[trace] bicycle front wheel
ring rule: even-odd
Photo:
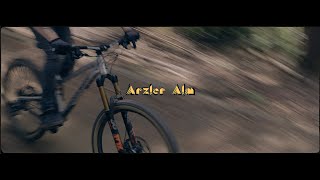
[[[114,119],[118,128],[121,139],[124,144],[129,142],[129,138],[125,128],[124,122],[122,118],[122,113],[127,113],[128,118],[132,124],[135,133],[136,139],[144,148],[143,153],[178,153],[179,151],[178,145],[175,138],[172,133],[169,129],[165,124],[163,120],[153,112],[142,105],[136,102],[129,100],[122,100],[117,102],[113,105],[113,109]],[[94,153],[108,153],[117,152],[110,130],[109,126],[106,126],[108,119],[104,110],[98,115],[98,116],[95,122],[92,133],[92,147]]]

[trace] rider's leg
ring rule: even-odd
[[[71,71],[73,69],[74,65],[74,59],[73,59],[71,54],[67,54],[69,55],[66,55],[63,63],[59,73],[62,78],[66,77]],[[71,44],[73,44],[72,41],[70,28],[68,27],[53,27],[54,30],[62,40]]]
[[[34,31],[34,33],[38,42],[38,47],[39,47],[44,50],[47,56],[46,62],[44,68],[43,85],[42,83],[43,91],[42,103],[42,108],[44,115],[42,121],[41,127],[46,129],[63,124],[63,119],[60,113],[58,113],[55,95],[55,76],[60,70],[60,64],[58,56],[51,50],[51,47],[48,41],[39,34],[38,33]]]

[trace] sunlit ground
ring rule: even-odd
[[[278,42],[270,43],[276,39],[267,35],[273,31],[279,31],[260,28],[253,29],[257,33],[266,33],[260,36],[255,33],[252,41],[239,40],[222,45],[203,43],[192,34],[175,28],[157,28],[138,28],[141,34],[141,39],[137,44],[138,48],[134,50],[117,49],[115,52],[119,53],[119,58],[115,63],[112,71],[118,75],[122,92],[126,92],[128,84],[145,87],[151,84],[168,89],[167,95],[159,96],[126,96],[126,98],[136,100],[157,111],[163,118],[175,135],[183,152],[319,152],[319,84],[317,76],[306,77],[299,72],[297,65],[300,55],[304,54],[305,35],[292,27],[280,32],[281,37]],[[95,118],[101,107],[101,101],[97,95],[97,91],[93,85],[80,101],[75,111],[71,114],[69,122],[55,135],[47,135],[35,144],[24,144],[6,129],[5,117],[1,119],[1,144],[3,151],[12,152],[91,152],[91,129]],[[1,29],[1,76],[6,72],[8,63],[15,57],[27,57],[38,63],[43,62],[41,51],[35,48],[32,39],[32,34],[23,28]],[[72,28],[76,44],[93,44],[79,38],[88,38],[92,40],[109,41],[121,35],[119,28],[100,28]],[[196,89],[196,96],[174,96],[170,94],[177,84],[185,84]],[[79,86],[79,81],[74,81],[67,85],[71,92]],[[91,59],[78,61],[77,68]],[[141,130],[152,140],[154,134]],[[155,149],[161,149],[159,143],[153,141]],[[206,37],[208,32],[204,33],[200,35]],[[258,46],[265,49],[264,53]],[[255,46],[248,45],[255,42]],[[113,139],[109,138],[107,144]],[[294,31],[293,36],[289,32]],[[144,128],[142,124],[140,130]]]

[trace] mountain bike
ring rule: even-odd
[[[112,47],[123,45],[118,41],[98,46],[73,46],[70,51],[76,61],[86,56],[95,57],[95,61],[89,63],[72,72],[66,77],[62,78],[58,75],[55,76],[56,84],[55,92],[59,113],[61,113],[65,121],[68,121],[67,117],[74,108],[83,92],[89,88],[91,84],[95,81],[103,107],[101,111],[98,115],[93,125],[91,138],[92,144],[92,151],[95,153],[104,153],[106,149],[111,147],[104,147],[104,142],[107,141],[106,137],[108,126],[110,130],[109,132],[114,142],[117,153],[151,153],[158,150],[161,152],[175,153],[179,152],[177,141],[163,120],[151,110],[140,103],[132,100],[128,100],[124,98],[119,87],[118,77],[110,72],[110,67],[102,54],[106,52]],[[41,107],[43,78],[36,65],[29,60],[23,59],[16,59],[10,64],[3,81],[3,96],[8,119],[11,122],[17,133],[27,141],[35,141],[41,138],[47,132],[56,133],[60,127],[56,127],[48,130],[39,129],[42,115]],[[65,100],[64,91],[64,84],[88,71],[91,73],[84,80],[68,102]],[[139,132],[150,131],[149,135],[142,137],[135,132],[138,130],[135,126],[135,122],[142,124],[150,123],[154,130],[148,127],[141,128]],[[150,136],[154,136],[155,132],[159,133],[163,143],[160,147],[156,145],[159,141],[151,141],[147,142],[146,137]],[[115,94],[109,98],[106,91],[105,82],[107,80],[111,81]],[[124,132],[120,134],[119,124],[122,124]],[[88,55],[85,51],[90,51],[94,52],[95,56]],[[155,144],[155,149],[150,148],[150,144]],[[139,120],[135,121],[137,117],[146,121]],[[27,118],[33,120],[27,122]]]

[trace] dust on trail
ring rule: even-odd
[[[183,152],[319,152],[319,85],[318,81],[306,84],[290,76],[268,62],[238,49],[229,54],[218,52],[200,45],[178,33],[172,28],[137,28],[141,33],[141,39],[136,50],[128,50],[120,49],[116,50],[120,55],[114,66],[112,72],[118,75],[122,92],[126,92],[128,84],[145,87],[151,83],[155,86],[163,87],[168,90],[164,96],[126,96],[126,98],[136,100],[143,103],[153,109],[161,115],[175,135]],[[101,108],[102,104],[94,84],[81,98],[77,106],[71,114],[70,119],[55,135],[47,134],[37,142],[32,144],[25,143],[16,137],[8,130],[6,118],[1,112],[1,148],[5,152],[91,152],[91,129],[95,119]],[[34,46],[33,35],[25,28],[1,28],[1,72],[2,78],[11,60],[20,57],[28,58],[41,67],[43,63],[43,53]],[[100,28],[72,28],[76,44],[94,44],[79,38],[87,38],[107,43],[121,35],[119,28]],[[190,86],[196,89],[196,96],[174,96],[170,94],[173,89],[177,84]],[[76,90],[83,76],[66,85],[69,96]],[[75,69],[93,59],[85,58],[78,61]],[[108,86],[111,95],[113,90]]]

